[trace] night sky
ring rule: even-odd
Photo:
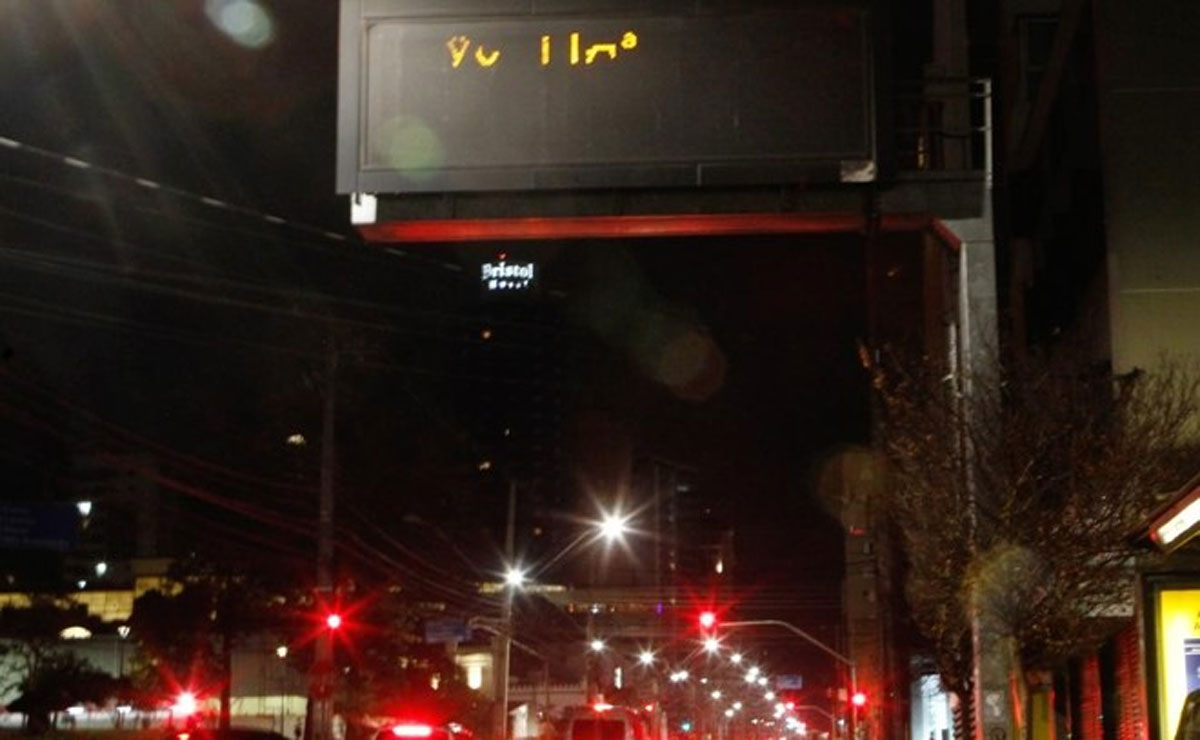
[[[0,0],[0,136],[24,145],[0,147],[0,331],[11,352],[2,396],[10,435],[76,448],[107,440],[156,452],[162,472],[301,519],[310,512],[303,486],[316,484],[315,444],[300,452],[279,443],[294,430],[319,439],[321,377],[328,337],[335,333],[348,352],[339,387],[342,485],[357,496],[343,509],[346,523],[403,516],[415,497],[444,494],[456,485],[444,471],[471,458],[464,420],[454,407],[456,349],[476,339],[474,270],[497,246],[421,246],[391,251],[357,241],[349,227],[347,200],[333,195],[337,3],[325,0],[264,3],[266,16],[224,18],[243,33],[239,41],[216,28],[221,1]],[[695,466],[736,527],[741,569],[756,573],[755,589],[787,585],[792,595],[771,603],[795,608],[794,621],[836,620],[841,558],[840,528],[818,502],[812,485],[820,459],[867,436],[867,397],[855,361],[855,342],[866,334],[864,253],[857,236],[788,236],[540,244],[546,284],[570,319],[572,408],[599,411],[641,449]],[[684,359],[663,359],[672,332],[698,337],[709,362],[696,378]],[[201,473],[195,458],[273,482]],[[627,301],[622,327],[604,324],[615,302]],[[110,170],[72,166],[61,154]],[[232,209],[202,203],[201,195],[235,205]],[[10,485],[7,498],[31,497]],[[136,177],[178,190],[152,189]]]

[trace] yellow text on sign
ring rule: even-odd
[[[586,43],[581,32],[572,30],[558,44],[566,47],[566,61],[571,66],[591,66],[601,62],[616,62],[621,54],[632,51],[638,47],[638,35],[632,31],[626,31],[617,40]],[[474,39],[464,34],[458,34],[448,38],[445,45],[449,55],[450,66],[455,69],[473,65],[482,68],[490,68],[499,64],[502,58],[502,49]],[[540,37],[537,49],[540,66],[551,67],[555,58],[555,37],[545,34]]]

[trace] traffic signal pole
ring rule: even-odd
[[[846,666],[848,671],[850,682],[850,694],[847,698],[847,704],[850,708],[848,712],[847,722],[848,736],[851,740],[857,740],[856,733],[856,709],[851,700],[858,691],[855,660],[839,652],[812,635],[798,627],[782,620],[743,620],[718,623],[717,627],[734,628],[766,626],[780,627],[800,637],[821,650]]]

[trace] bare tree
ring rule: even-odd
[[[1068,352],[1000,365],[991,377],[960,378],[925,360],[910,361],[888,353],[878,361],[863,353],[878,399],[878,440],[891,466],[887,507],[900,534],[908,569],[906,591],[914,622],[929,641],[945,687],[967,707],[973,694],[970,601],[1004,637],[1017,686],[1024,687],[1025,671],[1050,669],[1096,645],[1112,631],[1115,608],[1131,603],[1136,559],[1140,553],[1131,535],[1190,473],[1185,463],[1194,461],[1195,425],[1200,405],[1200,378],[1192,368],[1164,360],[1155,370],[1114,377],[1106,368],[1079,362],[1077,353]]]

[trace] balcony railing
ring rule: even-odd
[[[992,87],[990,79],[927,78],[922,80],[898,82],[894,101],[896,157],[898,171],[902,173],[924,172],[935,173],[980,173],[990,181],[992,172]]]

